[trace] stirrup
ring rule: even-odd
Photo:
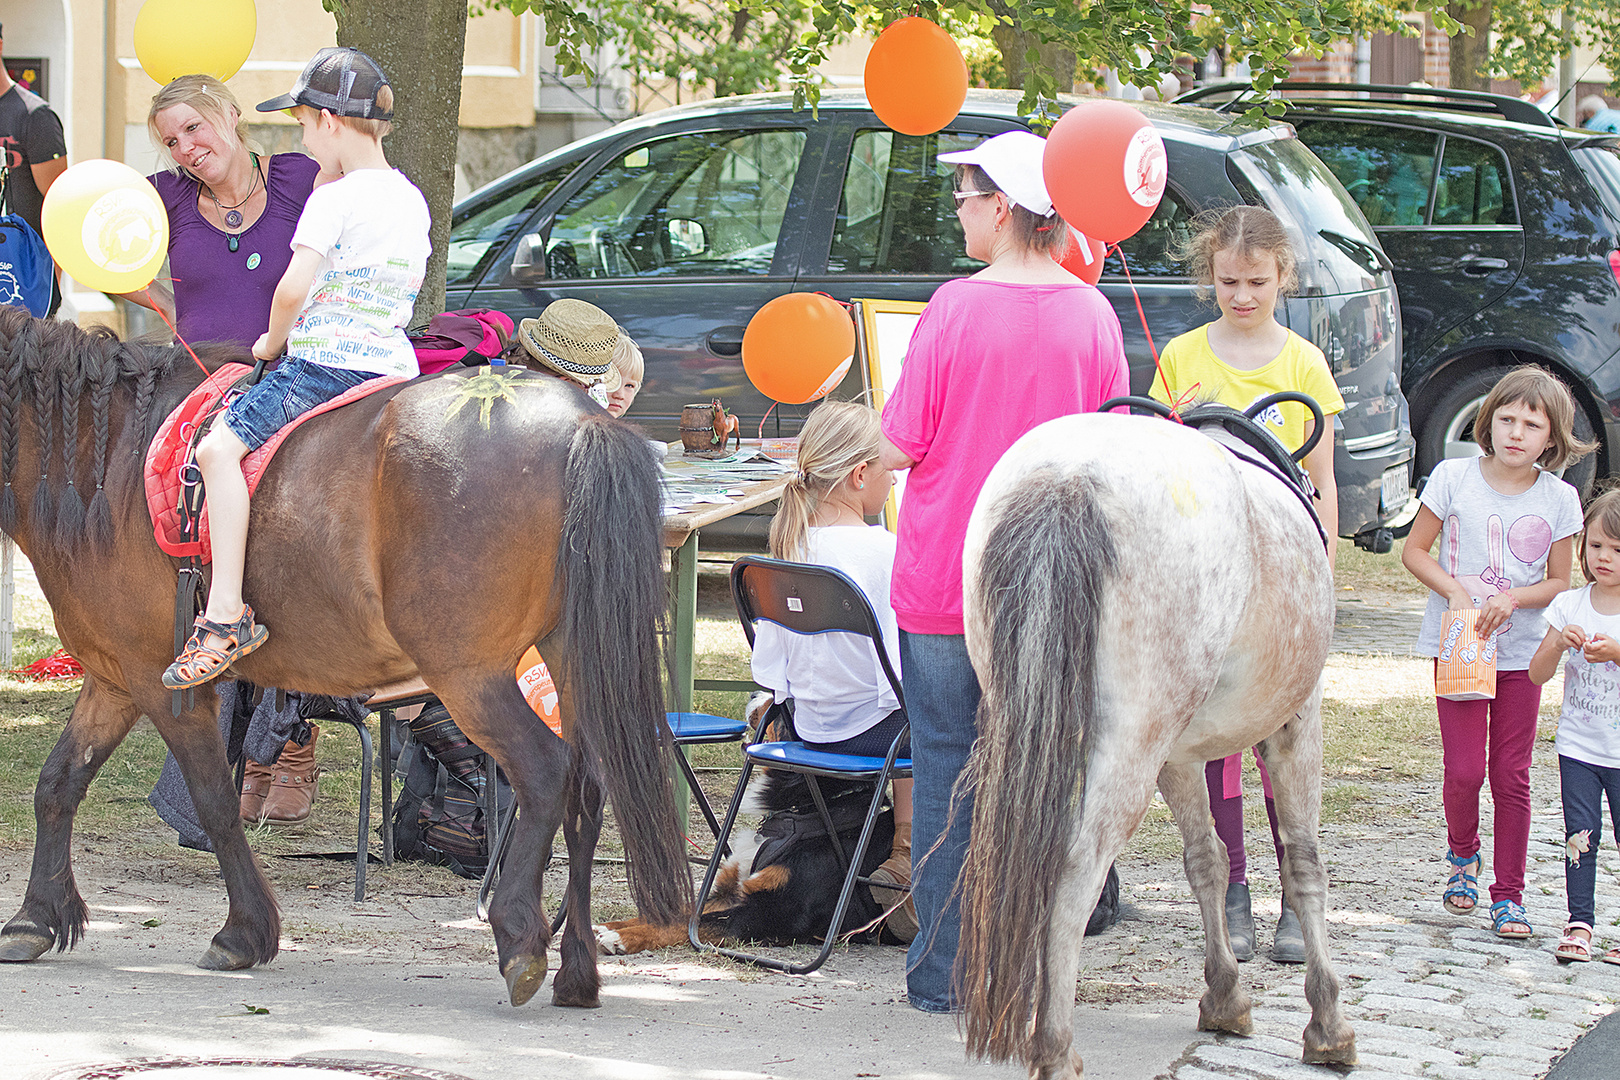
[[[231,663],[257,649],[269,638],[268,629],[255,623],[252,607],[244,604],[244,614],[233,624],[220,624],[200,615],[195,620],[193,633],[181,653],[162,675],[162,683],[167,689],[178,690],[198,686],[215,678]],[[222,639],[227,643],[223,650],[203,644],[209,634]]]

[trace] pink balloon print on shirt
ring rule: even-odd
[[[1509,551],[1523,563],[1534,565],[1547,556],[1552,540],[1552,529],[1547,521],[1537,515],[1526,515],[1516,520],[1509,529],[1507,537]]]

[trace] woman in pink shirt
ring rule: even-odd
[[[962,559],[967,522],[980,489],[998,458],[1023,434],[1049,419],[1096,409],[1105,399],[1130,392],[1120,325],[1109,301],[1056,263],[1069,231],[1052,206],[1042,176],[1043,139],[1022,130],[997,136],[968,151],[939,157],[957,166],[954,192],[968,256],[990,264],[972,277],[948,282],[935,293],[915,329],[898,382],[883,411],[883,466],[908,470],[892,584],[914,761],[914,898],[920,929],[908,952],[908,996],[914,1007],[931,1012],[956,1011],[950,983],[960,928],[959,906],[950,895],[966,851],[972,807],[966,802],[942,842],[952,789],[976,736],[975,716],[981,691],[966,651],[963,624]]]

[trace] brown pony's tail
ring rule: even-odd
[[[692,883],[679,830],[671,785],[673,742],[665,716],[661,667],[660,633],[667,602],[662,566],[662,501],[655,462],[647,441],[631,426],[600,412],[583,418],[571,442],[567,464],[567,498],[559,564],[565,582],[562,629],[573,655],[567,691],[572,697],[583,760],[600,763],[629,864],[631,893],[644,920],[660,924],[685,923],[693,905]]]
[[[980,672],[983,693],[978,712],[979,738],[956,792],[974,797],[971,841],[961,879],[962,927],[955,975],[965,1012],[969,1052],[996,1060],[1028,1059],[1034,1033],[1031,1022],[1051,979],[1072,981],[1075,972],[1049,972],[1045,965],[1054,898],[1066,861],[1082,791],[1096,702],[1096,658],[1104,588],[1118,562],[1106,515],[1097,502],[1102,486],[1091,476],[1044,469],[1031,473],[995,504],[970,607],[977,606],[987,630],[990,670]]]

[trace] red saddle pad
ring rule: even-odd
[[[190,542],[182,539],[180,505],[183,484],[181,470],[196,427],[216,408],[230,387],[252,370],[247,364],[228,363],[208,377],[170,413],[160,426],[146,457],[144,480],[145,493],[157,543],[165,553],[179,558],[197,556],[203,564],[211,561],[210,533],[206,504],[199,520],[199,539]],[[296,427],[319,414],[335,409],[384,388],[405,381],[403,376],[380,376],[360,384],[305,413],[277,432],[269,441],[243,458],[242,469],[251,496],[277,448]]]

